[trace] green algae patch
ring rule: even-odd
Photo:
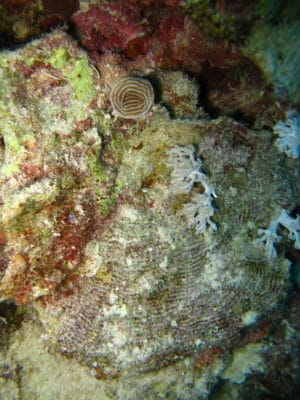
[[[13,130],[5,131],[2,126],[2,135],[6,153],[10,152],[13,156],[10,163],[6,164],[2,167],[2,173],[5,174],[10,175],[19,171],[20,167],[19,167],[22,161],[22,157],[24,156],[25,152],[24,146],[23,146],[19,137],[17,137]],[[1,129],[1,123],[0,126]]]
[[[100,214],[104,217],[106,217],[112,212],[115,207],[118,196],[115,192],[110,195],[108,198],[106,193],[100,189],[96,189],[95,192],[98,198],[97,202],[99,206],[99,210]]]
[[[95,155],[91,157],[87,164],[90,172],[93,178],[94,178],[100,183],[104,183],[108,181],[109,177],[107,172],[105,168],[101,165],[99,160],[100,156],[101,155]]]
[[[15,135],[13,131],[10,132],[4,135],[4,142],[6,147],[8,151],[11,151],[17,153],[18,153],[25,150],[24,149],[20,142],[20,139]]]
[[[94,87],[94,83],[92,75],[92,70],[89,64],[87,59],[81,59],[76,61],[75,65],[72,71],[65,76],[70,79],[70,83],[72,88],[74,92],[73,94],[74,98],[80,100],[85,103],[91,102],[96,95],[96,91]]]
[[[89,160],[88,165],[92,178],[92,185],[96,187],[94,189],[97,199],[97,203],[99,207],[99,211],[102,216],[108,216],[113,210],[115,206],[120,190],[120,186],[115,186],[115,171],[110,171],[106,168],[100,163],[99,157],[95,156]]]
[[[3,57],[1,54],[0,59],[0,67],[5,68],[7,68],[9,65],[8,61],[5,55],[5,52]]]
[[[123,134],[119,133],[118,133],[114,135],[111,141],[110,146],[111,150],[118,161],[121,162],[125,151],[127,151],[129,147],[128,141],[125,139]]]
[[[47,59],[45,61],[49,62],[53,68],[60,69],[64,68],[69,62],[70,56],[68,50],[65,48],[59,48],[55,50],[54,50],[51,56]]]

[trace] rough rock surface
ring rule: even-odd
[[[213,119],[200,108],[196,98],[204,90],[183,71],[151,70],[116,53],[89,56],[64,31],[56,31],[14,52],[3,52],[0,59],[1,86],[0,91],[0,196],[1,200],[0,247],[0,321],[2,328],[0,370],[0,395],[8,399],[45,399],[45,393],[58,399],[68,398],[70,393],[53,371],[69,371],[67,375],[75,391],[80,370],[83,376],[77,398],[154,399],[207,399],[219,379],[228,393],[237,393],[248,375],[272,370],[272,365],[282,365],[270,353],[286,354],[297,343],[296,326],[283,322],[278,306],[286,302],[291,284],[287,253],[294,262],[298,256],[284,229],[280,233],[283,239],[277,247],[278,257],[271,260],[254,242],[260,228],[266,228],[283,208],[292,214],[296,209],[300,183],[295,172],[298,160],[290,160],[275,147],[272,131],[254,130],[226,116]],[[189,193],[173,194],[167,150],[195,145],[195,153],[190,160],[201,159],[203,173],[217,191],[212,219],[218,228],[214,233],[209,227],[202,235],[189,227],[181,211],[195,195],[203,194],[203,186],[195,179]],[[131,74],[149,79],[156,93],[156,104],[146,119],[128,120],[113,117],[109,96],[115,80]],[[292,380],[296,373],[296,357],[290,359],[289,369]],[[31,342],[34,352],[22,356],[16,349],[29,347]],[[249,392],[256,381],[248,380]],[[57,385],[48,385],[47,377]]]

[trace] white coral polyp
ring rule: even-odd
[[[204,233],[209,225],[214,232],[217,228],[216,224],[210,219],[214,213],[214,209],[211,203],[211,199],[206,195],[197,193],[192,196],[191,202],[184,205],[182,209],[182,214],[187,218],[188,227],[192,227],[195,228],[196,232],[200,234]]]
[[[194,186],[195,182],[199,182],[206,176],[201,172],[199,171],[202,165],[201,159],[194,159],[194,153],[195,149],[193,145],[189,145],[183,147],[177,146],[167,151],[168,157],[168,166],[172,169],[171,176],[171,189],[173,194],[180,194],[182,193],[186,194],[190,192]]]
[[[209,182],[205,173],[201,171],[202,161],[194,156],[195,148],[193,145],[188,145],[183,147],[177,146],[167,151],[168,157],[168,165],[171,169],[171,180],[170,184],[172,194],[187,194],[192,191],[196,183],[200,183],[204,189],[204,193],[197,193],[193,194],[190,202],[184,205],[180,213],[185,216],[188,226],[195,228],[196,232],[200,234],[205,232],[208,226],[210,226],[212,230],[218,229],[211,219],[214,213],[214,209],[212,205],[212,199],[217,197],[214,187]]]
[[[268,229],[259,229],[258,231],[262,236],[254,241],[254,243],[264,248],[267,252],[268,258],[273,258],[277,257],[277,253],[274,245],[281,240],[281,236],[279,236],[277,232],[279,225],[283,226],[288,232],[288,236],[290,240],[294,241],[294,245],[296,249],[300,249],[300,214],[293,218],[284,210],[282,210],[278,218],[272,221]]]
[[[284,121],[279,121],[273,128],[273,132],[279,136],[276,140],[275,144],[281,152],[286,152],[287,156],[295,159],[300,156],[300,116],[291,117]]]

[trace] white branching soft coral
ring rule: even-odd
[[[300,155],[300,116],[296,115],[297,116],[290,116],[287,120],[283,121],[279,121],[273,128],[273,132],[279,136],[276,140],[275,144],[281,152],[284,152],[288,155],[286,156],[297,159]]]
[[[284,210],[282,210],[280,216],[276,220],[272,221],[268,229],[258,229],[259,234],[263,234],[261,238],[255,240],[254,243],[264,248],[267,252],[268,258],[273,258],[277,257],[277,253],[274,244],[281,240],[281,236],[279,236],[277,232],[279,225],[281,225],[288,230],[288,235],[289,239],[295,242],[295,248],[300,250],[300,215],[298,215],[294,218],[288,215],[288,213]]]
[[[202,165],[201,159],[194,159],[194,153],[195,149],[193,145],[188,145],[183,147],[177,146],[167,151],[168,157],[169,155],[167,164],[171,169],[171,189],[173,194],[178,194],[182,193],[186,194],[190,192],[194,186],[195,182],[199,182],[202,177],[203,173],[199,171]]]
[[[188,227],[194,227],[197,233],[201,234],[205,232],[208,224],[214,232],[217,228],[216,224],[210,219],[214,213],[214,209],[211,203],[211,198],[201,193],[196,193],[192,195],[191,202],[184,205],[182,209],[182,214],[187,218]]]
[[[204,193],[194,193],[191,198],[191,201],[183,206],[181,212],[185,217],[189,227],[194,227],[197,233],[204,233],[208,225],[214,230],[218,229],[211,219],[214,213],[214,209],[212,205],[212,200],[216,197],[215,189],[209,182],[205,173],[201,170],[202,162],[200,158],[195,158],[195,147],[192,145],[188,145],[183,147],[177,146],[167,151],[168,157],[167,165],[171,168],[171,180],[170,184],[172,194],[187,194],[191,192],[196,184],[200,183],[204,189]]]

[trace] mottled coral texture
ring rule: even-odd
[[[295,145],[292,122],[282,123],[285,105],[279,104],[271,86],[258,66],[241,52],[238,34],[246,35],[255,15],[255,0],[246,5],[231,1],[125,0],[115,1],[82,2],[82,9],[73,16],[74,26],[68,31],[58,30],[15,50],[0,55],[0,398],[14,400],[54,398],[58,400],[76,396],[80,399],[150,400],[165,399],[175,400],[240,398],[245,399],[272,398],[274,386],[280,399],[293,399],[296,377],[299,318],[296,311],[299,299],[292,290],[298,287],[296,268],[299,257],[299,183],[296,157],[287,157]],[[148,83],[151,105],[140,119],[115,112],[111,94],[115,84],[129,77]],[[128,100],[131,105],[141,98],[134,92]],[[287,153],[280,152],[274,143]]]

